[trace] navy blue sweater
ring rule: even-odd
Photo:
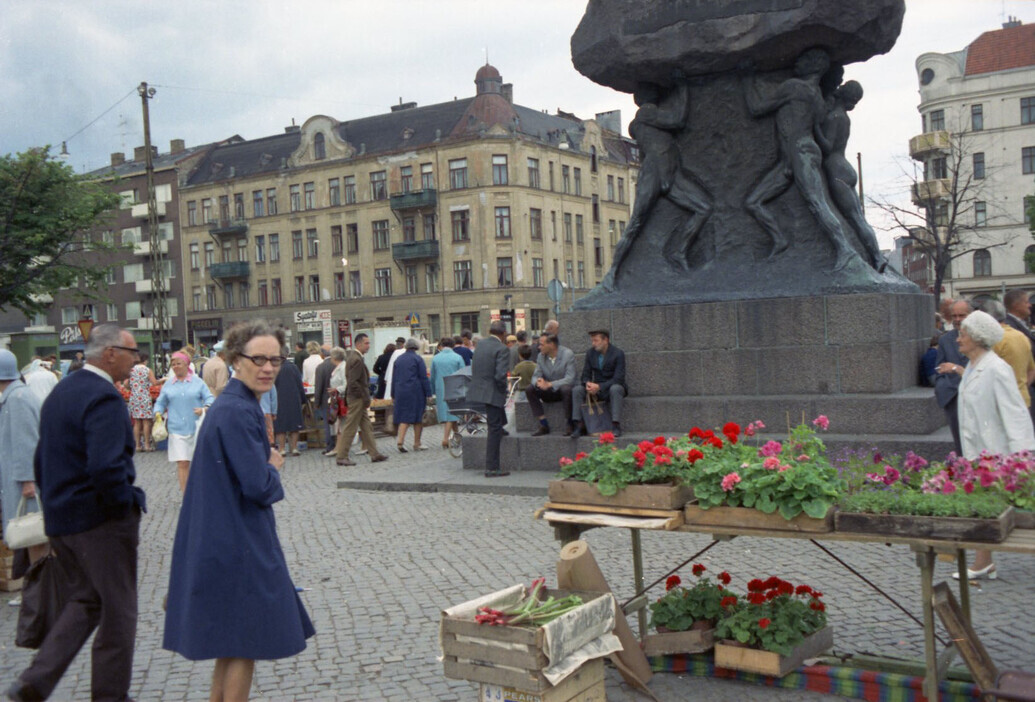
[[[56,385],[42,406],[39,438],[34,461],[35,478],[42,497],[47,535],[60,536],[85,532],[107,521],[125,516],[135,507],[146,510],[145,494],[135,485],[134,440],[126,403],[114,385],[95,373],[85,369],[68,376]]]

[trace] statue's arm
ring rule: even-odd
[[[689,115],[689,87],[682,83],[675,87],[671,93],[664,100],[660,100],[650,122],[652,126],[666,130],[672,130],[681,128],[685,125]]]
[[[781,105],[783,101],[780,96],[782,90],[778,90],[776,94],[771,98],[767,99],[762,96],[758,88],[758,82],[754,75],[747,75],[742,81],[745,99],[748,109],[752,116],[757,117],[766,114],[775,110]]]
[[[824,132],[824,120],[816,120],[813,131],[815,139],[823,153],[832,153],[834,150],[834,141],[828,138]]]

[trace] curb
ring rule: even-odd
[[[336,485],[338,489],[347,489],[386,492],[458,493],[475,494],[492,494],[518,496],[547,497],[547,491],[546,487],[516,486],[497,484],[429,483],[410,483],[379,481],[339,481]]]

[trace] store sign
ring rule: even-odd
[[[62,328],[60,334],[60,344],[70,344],[84,341],[83,340],[83,336],[78,326],[69,326]]]
[[[323,339],[322,344],[331,344],[333,339],[331,310],[311,310],[295,312],[294,317],[295,327],[298,332],[312,332],[317,331],[322,332]]]
[[[351,325],[349,320],[339,320],[337,324],[339,344],[342,348],[348,349],[352,347],[352,342]]]

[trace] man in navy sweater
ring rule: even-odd
[[[61,577],[67,604],[45,638],[33,662],[6,691],[7,698],[17,701],[43,700],[48,698],[88,637],[97,628],[92,648],[91,697],[95,700],[127,700],[131,680],[137,613],[137,554],[140,518],[146,507],[144,492],[135,486],[134,439],[125,401],[112,383],[127,379],[139,353],[133,335],[112,324],[94,328],[86,346],[86,362],[81,372],[71,374],[56,386],[42,406],[40,434],[33,469],[43,506],[46,528]]]

